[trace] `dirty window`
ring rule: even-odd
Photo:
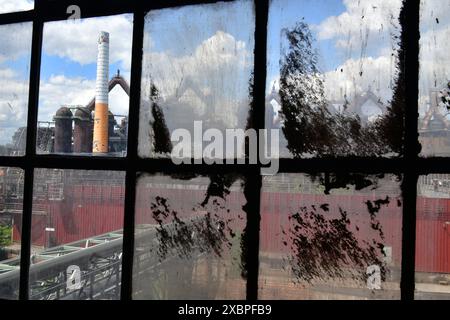
[[[450,34],[450,21],[447,14],[450,9],[450,1],[446,0],[440,1],[421,1],[420,24],[420,30],[421,34],[420,43],[419,106],[419,128],[420,140],[422,147],[421,155],[429,157],[434,156],[450,156],[450,69],[449,64],[450,60],[449,51],[447,47]]]
[[[37,137],[37,153],[44,154],[55,153],[59,154],[125,156],[127,144],[132,32],[132,15],[120,15],[116,16],[44,23]]]
[[[450,238],[450,208],[449,204],[450,184],[450,174],[431,174],[426,176],[420,176],[418,185],[416,235],[416,257],[415,272],[416,285],[415,299],[448,299],[450,292],[449,286],[450,280],[449,276],[450,270],[450,252],[449,248]]]
[[[419,159],[411,149],[404,150],[405,129],[414,128],[416,104],[406,106],[407,88],[414,88],[416,70],[420,71],[418,126],[423,157],[449,156],[448,131],[450,91],[447,62],[448,24],[445,16],[450,0],[422,0],[420,12],[420,70],[414,65],[416,22],[414,13],[420,1],[382,0],[361,1],[355,0],[240,0],[212,3],[186,1],[180,8],[147,2],[136,7],[132,2],[110,0],[111,6],[98,7],[79,1],[82,16],[95,18],[64,20],[54,0],[38,1],[42,11],[20,12],[34,8],[33,0],[0,1],[0,262],[0,298],[19,299],[395,299],[432,299],[448,297],[448,175],[444,163],[434,159]],[[227,151],[226,129],[248,129],[261,126],[264,115],[266,129],[279,129],[280,141],[269,140],[281,149],[270,155],[285,158],[310,158],[314,161],[280,160],[279,174],[259,176],[261,164],[231,168],[236,173],[209,166],[177,167],[169,158],[205,158],[206,147],[214,138],[214,158],[243,157],[245,141]],[[343,173],[353,170],[351,157],[363,157],[356,164],[372,174]],[[130,89],[135,103],[128,131]],[[408,131],[408,146],[413,146],[416,132]],[[36,154],[24,154],[31,144],[36,144]],[[26,141],[27,131],[33,137],[35,128],[37,141]],[[418,174],[417,197],[411,193]],[[39,88],[28,83],[39,76]],[[426,175],[436,165],[441,173]],[[415,266],[409,253],[416,249]],[[411,207],[417,201],[417,218]],[[322,159],[342,156],[341,161]],[[267,45],[267,52],[254,51]],[[31,222],[31,230],[22,229]]]
[[[242,180],[236,175],[213,175],[209,177],[197,177],[193,174],[177,176],[153,175],[144,174],[139,177],[137,187],[135,222],[135,241],[133,275],[133,299],[152,299],[172,300],[185,299],[245,299],[246,283],[243,277],[245,270],[243,266],[241,244],[246,224],[246,215],[242,208],[245,203],[245,198],[242,191]]]
[[[31,242],[31,261],[29,283],[29,295],[31,300],[109,300],[120,299],[120,291],[123,231],[125,172],[78,170],[36,169],[34,179]]]
[[[20,249],[21,251],[21,237],[20,237],[22,218],[23,180],[24,171],[18,168],[2,167],[0,169],[0,299],[18,299],[19,295]]]
[[[176,157],[185,158],[202,158],[202,151],[207,129],[218,131],[225,137],[225,129],[246,129],[250,100],[249,95],[253,68],[254,30],[255,19],[252,1],[235,1],[235,2],[167,9],[149,12],[145,18],[144,41],[144,52],[142,70],[141,103],[139,134],[139,157],[166,157],[173,151]],[[234,158],[237,153],[225,151],[224,145],[220,145],[214,158]],[[171,141],[172,137],[180,151],[174,150]],[[189,136],[179,137],[180,130],[187,132]]]
[[[317,300],[340,299],[400,299],[401,252],[402,204],[399,177],[390,175],[328,174],[279,174],[271,177],[264,177],[261,204],[259,299]]]
[[[0,156],[20,156],[24,155],[26,147],[26,130],[28,106],[28,90],[30,70],[32,23],[22,23],[16,24],[0,25],[0,43],[2,43],[0,50]]]
[[[280,156],[285,157],[312,157],[371,156],[394,157],[402,154],[403,142],[404,95],[402,80],[403,74],[399,72],[399,37],[400,33],[399,16],[402,0],[390,1],[310,1],[272,0],[270,4],[268,31],[268,66],[266,96],[266,127],[280,129]]]

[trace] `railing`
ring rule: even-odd
[[[48,300],[57,299],[120,299],[120,287],[123,232],[117,231],[55,247],[31,255],[30,278],[30,299]],[[171,267],[171,260],[177,255],[176,248],[161,262],[157,254],[151,252],[151,248],[158,245],[157,236],[157,225],[139,225],[136,229],[135,239],[136,238],[135,263],[137,267],[134,271],[135,276],[151,274],[155,268],[167,269]],[[0,299],[6,299],[17,296],[19,283],[19,257],[0,262]],[[68,284],[68,268],[75,266],[80,269],[80,288],[72,289]],[[176,226],[172,223],[164,226],[169,232],[176,232]],[[202,217],[196,217],[184,221],[188,224],[193,223]]]

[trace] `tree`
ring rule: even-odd
[[[164,113],[162,109],[158,104],[159,96],[159,92],[156,86],[152,82],[150,91],[151,107],[151,112],[154,120],[149,122],[153,130],[153,147],[155,153],[170,153],[173,147],[170,138],[170,133],[165,121]]]
[[[445,88],[440,91],[439,95],[441,99],[441,103],[446,107],[449,112],[450,110],[450,80],[447,85],[447,88]]]
[[[331,118],[326,106],[326,101],[324,97],[324,87],[322,78],[317,67],[318,55],[312,46],[314,40],[307,24],[301,21],[291,30],[284,29],[282,33],[286,36],[288,43],[288,52],[281,58],[280,81],[281,113],[284,124],[282,130],[288,142],[287,148],[295,156],[300,156],[305,153],[316,153],[320,155],[331,151],[334,138],[329,125]]]
[[[402,67],[403,55],[403,50],[399,49],[399,71],[392,101],[385,114],[372,123],[363,125],[358,115],[345,112],[332,114],[328,108],[328,104],[324,91],[324,80],[317,66],[318,60],[318,53],[313,47],[314,39],[308,25],[301,20],[291,30],[285,29],[283,33],[287,41],[287,51],[282,55],[280,63],[280,84],[281,114],[283,121],[282,130],[288,143],[287,148],[295,157],[310,155],[322,157],[357,156],[383,156],[389,153],[401,154],[403,149],[404,131],[404,112],[405,108],[404,91],[404,71]]]
[[[8,226],[1,226],[0,224],[0,247],[3,247],[8,246],[12,243],[11,239],[12,233],[12,227]]]

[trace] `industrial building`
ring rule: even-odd
[[[48,143],[42,142],[47,148],[47,150],[39,150],[44,153],[52,152],[57,153],[64,153],[87,154],[92,153],[93,147],[93,142],[94,122],[93,115],[95,108],[95,100],[94,98],[85,106],[63,106],[57,110],[53,118],[54,124],[54,135]],[[110,110],[108,113],[108,154],[115,156],[122,156],[126,154],[127,132],[127,117],[122,115],[122,120],[119,124]],[[119,72],[108,82],[108,92],[112,90],[118,85],[129,95],[129,86]]]

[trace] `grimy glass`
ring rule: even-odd
[[[326,199],[344,199],[350,189],[364,201],[365,216],[357,226],[361,230],[382,230],[376,237],[390,236],[389,227],[397,230],[396,247],[383,247],[383,259],[373,251],[381,248],[373,243],[361,248],[359,242],[366,240],[349,231],[350,246],[361,260],[354,258],[351,265],[365,266],[367,261],[377,262],[365,269],[370,290],[380,285],[374,273],[381,272],[381,280],[391,279],[392,289],[382,297],[406,300],[415,299],[416,249],[416,226],[423,217],[417,215],[418,181],[431,193],[445,191],[448,160],[445,154],[438,158],[434,149],[424,144],[431,134],[421,130],[422,154],[432,153],[431,157],[420,157],[419,128],[419,48],[421,0],[398,1],[397,55],[398,67],[387,117],[371,126],[362,126],[360,122],[341,113],[327,113],[323,100],[311,94],[322,87],[313,42],[307,22],[300,22],[290,29],[277,30],[277,8],[290,5],[288,0],[223,1],[181,0],[176,1],[66,0],[35,0],[33,10],[0,14],[0,33],[12,26],[32,24],[31,39],[21,38],[30,55],[26,119],[22,151],[14,155],[0,149],[1,182],[7,187],[6,177],[18,176],[15,223],[20,229],[20,236],[15,228],[12,235],[22,258],[14,265],[1,261],[0,270],[12,269],[0,274],[8,285],[0,289],[1,299],[79,298],[140,299],[182,299],[173,288],[193,285],[208,298],[245,298],[249,300],[272,298],[270,284],[273,271],[281,270],[280,259],[271,251],[265,235],[279,232],[268,227],[292,226],[284,230],[286,237],[277,238],[275,252],[282,252],[289,257],[293,273],[279,275],[297,298],[309,298],[313,293],[290,288],[290,276],[301,280],[355,277],[355,268],[317,262],[328,259],[311,245],[311,239],[295,232],[298,226],[331,236],[330,227],[353,225],[354,217],[347,216],[355,207],[337,208]],[[39,152],[38,108],[42,92],[41,65],[45,58],[43,50],[45,24],[70,19],[123,15],[132,15],[131,73],[129,77],[129,109],[124,153],[117,157],[102,153]],[[212,128],[225,117],[237,128],[260,130],[278,125],[285,139],[279,162],[279,173],[273,177],[261,175],[262,163],[218,164],[195,163],[175,165],[169,157],[151,156],[151,148],[142,145],[142,133],[155,139],[153,147],[162,154],[168,151],[167,137],[176,115],[180,121],[191,116],[198,111]],[[223,44],[230,39],[225,33],[213,32],[203,48],[194,48],[184,35],[197,30],[201,35],[202,27],[189,20],[184,26],[171,25],[172,30],[162,30],[173,40],[185,41],[171,57],[175,66],[177,56],[210,53],[219,48],[217,59],[234,58],[238,51],[245,59],[238,71],[246,77],[234,83],[222,82],[234,68],[219,70],[224,76],[205,74],[209,82],[216,81],[215,96],[197,82],[196,90],[183,90],[183,81],[196,82],[186,77],[174,84],[168,78],[159,78],[157,66],[149,64],[147,48],[165,48],[164,37],[155,33],[153,43],[149,37],[157,26],[152,19],[167,19],[167,25],[184,8],[201,16],[202,12],[237,14],[240,6],[246,8],[245,21],[240,38],[232,48]],[[43,194],[50,198],[61,212],[73,212],[81,217],[85,209],[108,197],[100,206],[110,206],[117,223],[102,233],[100,227],[84,238],[66,236],[65,246],[57,242],[60,228],[68,228],[75,220],[42,214]],[[274,45],[282,48],[279,85],[272,89],[268,65]],[[235,112],[241,117],[225,112],[217,101],[240,90],[247,99]],[[176,112],[170,109],[166,93],[178,88],[187,108]],[[48,270],[58,270],[50,278],[62,285],[54,289],[47,277],[45,290],[38,291],[36,280],[48,276]],[[429,123],[446,131],[446,116],[441,117],[428,115]],[[226,14],[216,21],[209,21],[209,28],[224,29],[228,22]],[[169,269],[170,259],[181,259],[187,257],[183,270]],[[165,283],[150,282],[155,275],[147,268],[152,262],[163,266],[155,271]],[[344,261],[347,246],[339,242],[333,254]],[[282,117],[276,121],[267,116],[268,105],[278,109]],[[208,97],[211,103],[199,111],[191,109],[208,101],[197,101],[196,95]],[[285,212],[290,222],[271,220],[274,213]],[[395,224],[383,220],[385,207],[395,218]],[[275,32],[286,37],[275,44],[270,35]],[[60,186],[65,182],[76,191],[67,193]],[[141,111],[146,108],[150,122],[143,121]],[[446,88],[442,88],[442,95],[434,94],[445,102]],[[361,57],[370,46],[368,40],[362,47]],[[367,146],[384,147],[383,152],[376,152]],[[157,88],[142,85],[149,78]],[[204,72],[206,60],[196,66]],[[219,54],[221,50],[234,52],[229,56]],[[361,289],[359,283],[350,288],[356,292]],[[326,211],[331,210],[333,214],[323,221]],[[310,286],[311,291],[321,287],[317,283]],[[308,42],[297,42],[299,34]],[[150,97],[148,105],[143,105],[144,97]],[[170,76],[176,77],[179,70],[175,68]],[[311,78],[299,77],[301,70]],[[83,262],[72,264],[73,256]],[[398,261],[394,268],[383,266]],[[273,93],[274,104],[266,100]],[[103,254],[94,255],[100,245]],[[416,298],[428,298],[422,291]],[[106,224],[110,220],[97,213]],[[149,281],[137,284],[139,277]],[[331,238],[324,238],[322,243],[326,245]],[[115,182],[105,186],[102,180]],[[330,282],[334,291],[338,282]],[[245,44],[250,51],[240,51]],[[94,284],[100,291],[91,290]],[[301,92],[302,98],[294,99]],[[307,259],[300,259],[302,252]]]

